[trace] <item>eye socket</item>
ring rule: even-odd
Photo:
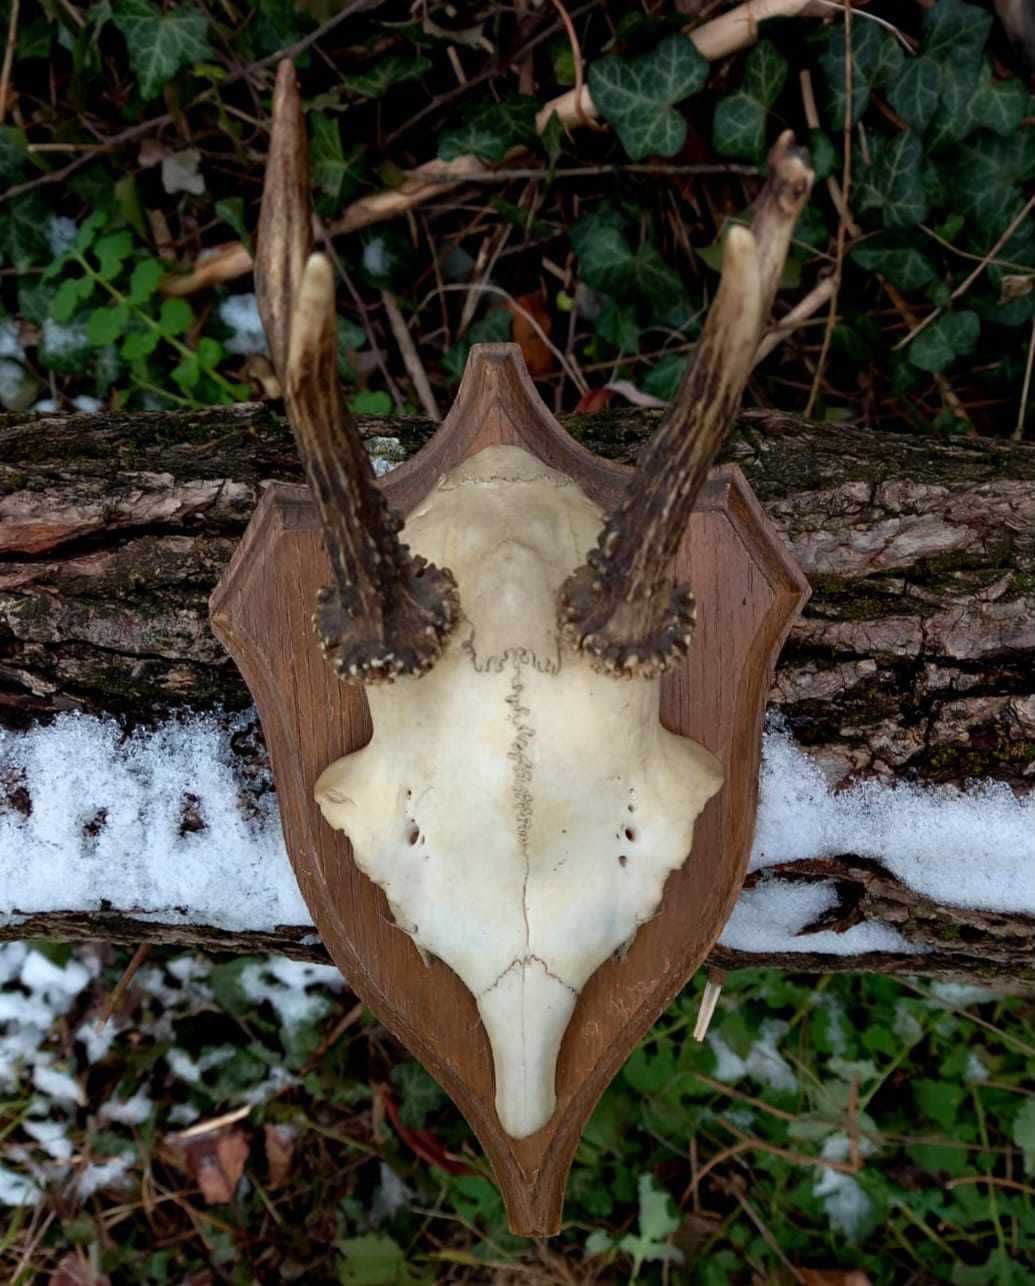
[[[626,825],[624,832],[626,839],[632,841],[636,841],[636,831],[631,827]]]

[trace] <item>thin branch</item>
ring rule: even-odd
[[[432,390],[425,370],[394,295],[386,289],[381,291],[381,296],[392,331],[400,350],[406,368],[425,413],[433,421],[440,421],[442,416]]]
[[[826,326],[811,389],[804,413],[806,418],[811,417],[818,399],[837,315],[838,294],[841,286],[846,242],[848,206],[852,176],[852,138],[851,134],[854,74],[854,57],[852,51],[852,27],[853,13],[852,0],[846,0],[844,15],[844,38],[848,55],[845,59],[844,92],[844,106],[842,127],[843,147],[843,162],[841,183],[842,203],[838,227],[835,264],[832,276],[833,288]]]
[[[1035,319],[1033,319],[1028,348],[1026,366],[1018,413],[1017,423],[1012,436],[1015,441],[1021,441],[1024,431],[1028,399],[1031,386],[1033,367],[1033,360],[1035,360]]]
[[[962,296],[984,271],[1021,224],[1035,208],[1035,196],[1032,196],[1010,222],[1005,230],[964,281],[952,293],[947,304],[939,306],[903,337],[895,346],[893,351],[898,351],[909,343],[932,322],[944,312],[946,308]]]
[[[4,121],[6,116],[10,86],[10,79],[14,53],[17,42],[17,35],[20,4],[20,0],[11,0],[8,31],[2,69],[0,73],[0,126]]]

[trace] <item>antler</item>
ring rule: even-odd
[[[324,653],[345,681],[360,683],[390,682],[399,675],[423,673],[433,665],[459,617],[459,599],[453,574],[413,555],[397,537],[403,521],[390,508],[375,483],[372,466],[341,396],[338,377],[334,275],[327,256],[313,252],[307,139],[297,83],[290,60],[279,63],[273,102],[273,126],[259,225],[255,274],[258,305],[306,476],[317,501],[334,584],[320,591],[314,619]]]
[[[696,609],[689,586],[673,583],[673,562],[699,491],[737,411],[780,278],[795,222],[809,195],[813,178],[806,151],[795,146],[793,132],[785,131],[769,153],[769,177],[758,198],[751,229],[733,226],[726,237],[720,285],[690,367],[666,418],[647,447],[623,503],[607,517],[595,547],[561,587],[558,604],[558,621],[569,643],[592,656],[595,668],[623,676],[656,677],[686,654],[692,637]]]

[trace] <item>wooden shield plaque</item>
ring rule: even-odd
[[[315,781],[331,761],[368,743],[372,730],[364,691],[341,683],[323,658],[310,619],[317,590],[330,580],[315,503],[304,486],[273,484],[266,491],[210,603],[212,627],[237,663],[254,697],[269,748],[288,854],[319,933],[352,989],[443,1086],[469,1121],[491,1162],[515,1233],[546,1236],[559,1230],[567,1172],[584,1123],[603,1090],[650,1026],[692,975],[719,936],[743,881],[753,837],[763,714],[776,657],[809,588],[735,465],[713,469],[688,526],[676,569],[697,597],[697,629],[687,662],[662,679],[662,723],[702,744],[722,762],[726,781],[696,821],[692,853],[668,879],[659,912],[639,929],[626,956],[601,965],[581,992],[562,1045],[556,1080],[557,1108],[545,1128],[520,1141],[504,1133],[496,1117],[491,1053],[473,998],[457,976],[439,959],[424,964],[410,938],[394,925],[383,892],[355,867],[347,838],[324,821],[313,798]],[[569,476],[606,512],[617,506],[631,469],[595,457],[563,430],[538,397],[516,345],[476,345],[454,405],[431,442],[380,482],[394,509],[407,516],[453,466],[491,444],[516,444]]]

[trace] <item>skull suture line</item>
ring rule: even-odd
[[[307,476],[317,499],[335,584],[321,592],[316,621],[325,654],[345,681],[368,684],[373,741],[325,769],[315,791],[326,821],[349,834],[358,866],[385,891],[395,920],[422,952],[444,959],[475,996],[493,1053],[497,1112],[504,1130],[520,1139],[544,1127],[553,1112],[556,1057],[580,990],[603,961],[627,944],[660,903],[666,878],[689,855],[695,818],[723,781],[718,763],[702,746],[664,730],[659,721],[660,674],[687,653],[693,628],[693,597],[670,571],[695,500],[738,405],[812,176],[789,132],[776,143],[750,230],[735,227],[727,234],[722,280],[691,367],[621,504],[607,517],[570,480],[517,447],[488,447],[450,472],[403,526],[374,483],[370,462],[341,402],[337,380],[334,278],[328,258],[312,253],[304,124],[292,67],[280,64],[256,269],[259,305]]]

